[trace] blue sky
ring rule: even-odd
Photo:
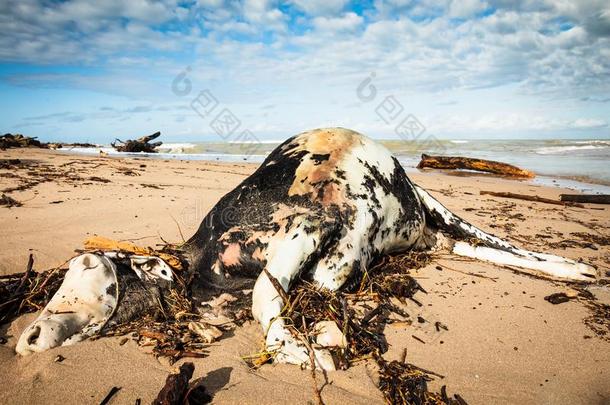
[[[0,132],[24,133],[46,140],[106,142],[162,131],[164,141],[221,141],[211,124],[220,111],[231,111],[236,135],[247,129],[261,139],[282,139],[307,129],[324,126],[346,126],[378,138],[396,138],[395,127],[407,116],[415,117],[429,134],[442,138],[610,138],[610,4],[606,1],[531,1],[435,0],[430,2],[402,0],[353,2],[344,0],[238,1],[209,0],[152,2],[141,0],[67,1],[5,0],[0,3]],[[215,109],[200,115],[191,106],[201,101],[201,94],[213,96]]]

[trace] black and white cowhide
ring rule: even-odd
[[[264,330],[268,350],[279,350],[277,361],[301,364],[309,362],[308,350],[287,331],[281,317],[282,301],[263,269],[275,277],[286,292],[297,277],[308,278],[322,287],[337,290],[349,284],[376,258],[387,253],[444,246],[456,254],[498,263],[538,270],[551,276],[579,280],[594,280],[597,271],[589,265],[553,255],[525,251],[482,231],[453,214],[424,190],[411,182],[398,162],[385,147],[356,132],[341,128],[327,128],[304,132],[287,140],[273,151],[256,171],[220,200],[204,219],[185,247],[191,271],[196,272],[198,288],[241,289],[253,285],[252,314]],[[136,305],[126,289],[117,289],[119,274],[111,261],[102,256],[89,254],[73,260],[64,284],[39,317],[23,334],[16,349],[23,354],[77,341],[98,331],[119,312],[122,305]],[[335,366],[326,350],[314,353],[319,366],[329,370]],[[156,275],[164,264],[159,260],[149,273]],[[466,240],[478,239],[477,246],[469,245]]]

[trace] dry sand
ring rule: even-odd
[[[417,294],[424,307],[409,309],[427,320],[423,324],[387,326],[386,334],[391,347],[385,358],[395,360],[406,346],[409,362],[447,376],[430,384],[435,389],[447,384],[448,391],[460,393],[469,403],[578,404],[610,403],[610,343],[595,336],[582,322],[589,312],[579,301],[553,305],[543,300],[543,296],[566,289],[564,284],[527,277],[487,263],[467,261],[445,254],[415,274],[429,294]],[[255,169],[255,165],[133,159],[128,160],[75,156],[43,149],[0,151],[0,159],[14,158],[39,161],[60,178],[9,195],[25,203],[22,207],[0,207],[0,274],[24,271],[29,252],[33,252],[37,271],[57,266],[69,258],[87,236],[96,234],[122,240],[131,238],[144,245],[181,240],[180,230],[187,239],[213,204]],[[36,315],[30,314],[0,328],[0,336],[7,336],[8,342],[0,347],[0,404],[44,403],[63,404],[99,403],[113,386],[121,387],[111,404],[133,404],[137,397],[149,404],[174,367],[143,352],[131,341],[121,347],[118,338],[105,338],[26,357],[17,357],[13,351],[20,332]],[[567,239],[582,242],[583,235],[572,235],[576,232],[609,237],[610,209],[568,208],[478,195],[480,190],[509,191],[556,198],[561,190],[539,187],[528,183],[485,177],[459,177],[430,173],[415,173],[409,177],[430,191],[451,210],[483,228],[529,249],[554,253],[596,264],[604,272],[610,268],[610,250],[608,246],[562,248],[557,243]],[[195,377],[200,378],[218,403],[305,403],[314,399],[309,372],[287,365],[266,365],[256,372],[250,372],[239,356],[256,352],[261,347],[262,335],[257,325],[250,322],[211,347],[209,357],[195,361]],[[383,399],[375,384],[375,371],[363,363],[348,370],[331,373],[321,395],[326,403],[383,403]],[[0,171],[0,189],[16,186],[28,170]],[[610,303],[609,286],[593,286],[590,290],[605,303]],[[450,328],[438,334],[432,325],[438,320]],[[60,363],[52,361],[59,353],[66,359]],[[107,184],[90,176],[111,180]],[[462,273],[476,273],[488,279]]]

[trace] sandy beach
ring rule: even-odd
[[[414,273],[428,294],[417,295],[423,306],[412,310],[426,320],[422,323],[388,325],[385,331],[390,347],[384,358],[394,360],[407,347],[409,362],[445,376],[429,383],[434,390],[446,385],[449,393],[458,393],[470,404],[610,404],[610,335],[603,340],[582,321],[591,313],[579,299],[555,306],[544,300],[546,295],[571,289],[563,283],[535,278],[489,264],[439,253],[430,264]],[[24,186],[25,190],[7,193],[24,205],[15,208],[0,207],[0,274],[24,272],[30,252],[35,256],[34,268],[40,271],[59,266],[72,256],[88,236],[99,235],[149,246],[165,241],[178,242],[191,236],[208,210],[225,194],[256,169],[256,165],[152,159],[124,159],[70,155],[64,152],[35,149],[0,150],[0,159],[19,159],[12,169],[0,169],[0,190]],[[118,338],[105,338],[26,357],[15,356],[16,339],[36,314],[28,314],[0,328],[0,334],[9,340],[0,346],[0,404],[48,403],[53,404],[99,403],[113,386],[121,387],[111,404],[133,404],[137,398],[149,404],[163,384],[167,375],[183,361],[171,365],[144,352],[132,340],[121,346]],[[610,207],[590,204],[584,208],[566,207],[479,195],[480,190],[504,191],[556,198],[563,190],[485,176],[454,176],[432,172],[408,174],[413,181],[427,189],[449,209],[483,229],[527,249],[560,255],[597,265],[603,278],[610,269]],[[266,365],[253,373],[240,358],[260,350],[263,336],[258,325],[252,321],[210,347],[208,358],[195,359],[195,377],[201,379],[217,404],[307,403],[314,400],[309,372],[290,365]],[[325,403],[384,403],[376,384],[376,373],[371,365],[363,363],[347,370],[330,373],[321,394]],[[594,284],[588,288],[602,303],[610,304],[610,287],[606,284]],[[435,320],[448,326],[448,331],[435,331]],[[66,359],[61,362],[53,362],[59,353]]]

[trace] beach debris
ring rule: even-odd
[[[88,143],[83,143],[78,142],[74,143],[48,143],[47,146],[52,149],[73,148],[96,148],[100,147],[100,145]]]
[[[127,241],[118,241],[101,236],[94,236],[84,240],[84,247],[86,251],[90,251],[119,252],[128,253],[139,256],[157,256],[167,263],[171,268],[178,270],[182,270],[183,268],[181,259],[177,256],[163,251],[155,250],[149,247],[141,247]]]
[[[107,179],[96,176],[92,176],[88,178],[88,180],[97,182],[106,183],[110,183],[111,181]]]
[[[223,293],[217,297],[215,297],[208,301],[204,302],[202,302],[202,305],[205,305],[210,307],[214,309],[226,307],[228,303],[229,304],[238,300],[238,298],[228,293]]]
[[[121,389],[121,387],[113,386],[106,396],[104,398],[100,403],[100,405],[106,405],[110,402],[114,395],[120,391]]]
[[[583,321],[586,326],[599,338],[608,342],[610,342],[610,305],[601,303],[594,299],[585,299],[584,302],[585,307],[589,309],[589,314]]]
[[[467,402],[459,395],[455,393],[452,399],[447,396],[445,386],[441,389],[441,393],[433,393],[428,390],[427,383],[432,380],[432,376],[444,378],[442,375],[415,366],[406,362],[406,349],[401,360],[388,362],[380,356],[376,356],[375,359],[379,368],[379,381],[378,386],[388,404],[448,404],[452,405],[456,404],[463,405]]]
[[[610,204],[610,194],[560,194],[560,200],[564,202],[590,203],[599,204]]]
[[[411,335],[413,339],[417,340],[418,341],[423,344],[426,344],[426,342],[420,338],[415,335]]]
[[[4,206],[8,208],[14,207],[18,207],[22,206],[22,203],[7,195],[3,193],[0,197],[0,206]]]
[[[506,192],[500,192],[480,190],[480,195],[488,195],[505,198],[525,200],[528,201],[538,202],[556,205],[569,206],[581,208],[585,208],[582,204],[578,203],[567,202],[536,196]]]
[[[441,328],[442,329],[446,331],[450,330],[448,328],[448,327],[439,321],[436,321],[434,325],[437,332],[440,332]]]
[[[545,300],[555,305],[567,302],[573,297],[569,297],[566,293],[562,292],[558,293],[555,293],[544,297]]]
[[[0,159],[0,169],[13,169],[14,167],[23,163],[21,159]]]
[[[550,242],[546,244],[548,247],[557,249],[558,248],[562,249],[571,248],[585,248],[595,250],[599,250],[598,246],[610,246],[610,237],[605,235],[586,233],[588,232],[570,232],[570,236],[577,239],[563,239],[557,242]],[[537,235],[535,236],[539,237],[541,236]]]
[[[0,177],[4,177],[10,180],[13,184],[9,187],[3,188],[0,192],[7,193],[32,189],[41,184],[52,182],[62,185],[70,185],[79,186],[85,184],[92,184],[91,181],[100,181],[98,177],[92,177],[84,175],[101,166],[105,165],[93,160],[79,159],[70,161],[60,165],[33,159],[0,159]],[[110,182],[104,179],[103,182]]]
[[[181,365],[177,373],[170,374],[166,379],[165,385],[161,389],[156,398],[152,403],[154,405],[190,405],[210,403],[212,397],[206,392],[205,387],[201,384],[196,384],[189,389],[189,382],[191,379],[195,368],[194,364],[189,361]]]
[[[202,338],[205,343],[211,343],[219,339],[223,334],[221,330],[214,326],[203,322],[189,322],[188,329]]]
[[[33,254],[30,254],[25,272],[21,273],[4,275],[0,276],[0,325],[8,322],[23,313],[34,312],[43,308],[59,288],[63,281],[63,277],[67,269],[54,269],[41,273],[35,272],[33,268],[34,262]]]
[[[53,361],[57,363],[63,362],[65,359],[65,357],[60,354],[58,354],[54,359]]]
[[[385,326],[390,323],[410,325],[410,315],[405,309],[407,304],[420,308],[421,304],[413,295],[426,292],[408,272],[426,265],[431,261],[431,256],[425,252],[413,251],[397,255],[385,256],[341,291],[330,291],[303,280],[286,294],[272,276],[267,275],[284,301],[284,310],[282,314],[294,335],[308,347],[327,346],[326,336],[319,334],[322,325],[331,330],[332,344],[341,343],[336,347],[328,347],[342,369],[372,359],[378,363],[380,376],[379,388],[389,403],[461,404],[460,400],[443,397],[441,393],[430,393],[425,382],[432,380],[433,376],[443,378],[435,373],[410,364],[397,362],[387,363],[382,356],[389,349],[384,332]],[[251,368],[255,369],[273,360],[275,353],[263,352],[243,358]],[[444,325],[439,322],[439,329],[446,330]],[[319,393],[316,387],[316,394],[319,402]]]
[[[571,232],[570,234],[575,237],[579,238],[589,243],[593,243],[602,246],[610,246],[610,235],[607,236],[598,234],[594,234],[583,232]]]
[[[505,176],[521,178],[533,178],[536,176],[533,172],[508,164],[500,162],[481,159],[463,157],[441,156],[433,156],[422,153],[421,160],[416,168],[455,169],[460,169],[471,170],[490,173]]]
[[[157,152],[156,148],[162,145],[162,142],[158,142],[150,143],[151,140],[158,138],[161,134],[159,131],[151,135],[141,137],[135,140],[122,141],[118,139],[111,143],[111,146],[120,152],[138,152],[155,153]],[[116,145],[118,141],[120,144]]]
[[[21,134],[13,134],[7,133],[0,136],[0,149],[17,148],[29,147],[48,148],[48,144],[40,142],[34,137],[28,137]]]

